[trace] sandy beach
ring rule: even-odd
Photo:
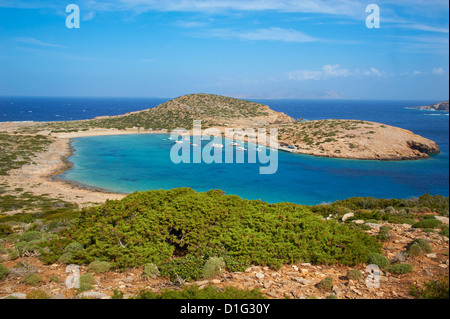
[[[71,163],[67,160],[73,153],[71,145],[71,139],[79,137],[96,136],[128,135],[133,134],[156,134],[165,133],[155,131],[139,132],[136,130],[131,130],[121,131],[113,129],[107,130],[95,129],[90,131],[71,133],[51,134],[53,141],[46,151],[37,155],[33,164],[26,165],[19,169],[10,171],[10,175],[2,178],[9,188],[13,190],[19,188],[25,192],[29,192],[35,195],[40,195],[45,194],[52,198],[56,198],[65,201],[75,203],[83,207],[103,203],[107,200],[119,200],[125,197],[126,194],[111,193],[98,189],[81,185],[58,178],[59,175],[71,168]],[[15,126],[30,125],[30,123],[0,123],[0,132],[5,132],[5,128]]]

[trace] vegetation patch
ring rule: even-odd
[[[168,191],[160,190],[133,194],[120,201],[109,201],[101,206],[85,210],[81,215],[78,222],[68,233],[71,240],[82,244],[86,248],[75,255],[80,263],[89,263],[98,258],[111,262],[112,266],[123,269],[153,263],[159,267],[162,275],[174,279],[178,276],[194,279],[201,278],[203,266],[210,257],[223,258],[228,268],[238,265],[243,266],[252,264],[271,267],[277,269],[284,264],[303,262],[319,264],[331,264],[356,265],[366,261],[370,253],[380,251],[381,245],[367,234],[332,221],[325,221],[302,206],[288,203],[270,204],[259,201],[244,200],[237,196],[227,196],[221,191],[210,191],[206,193],[198,193],[190,189],[176,189]]]
[[[388,270],[390,273],[395,274],[405,274],[409,273],[413,271],[413,266],[409,264],[398,264],[391,266]]]
[[[242,290],[232,287],[221,289],[214,287],[207,287],[203,289],[200,289],[196,286],[184,288],[183,290],[165,290],[160,293],[155,293],[148,291],[142,292],[134,299],[158,299],[171,300],[175,299],[184,300],[211,300],[226,299],[230,300],[249,299],[259,300],[267,298],[257,289],[251,290]]]

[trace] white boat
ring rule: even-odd
[[[236,150],[241,151],[247,151],[247,149],[243,147],[240,147]]]
[[[175,141],[176,144],[182,144],[185,142],[181,141]]]
[[[237,143],[233,143],[229,145],[235,147],[237,147],[241,145]]]
[[[200,147],[196,144],[192,144],[193,147]]]
[[[225,147],[221,144],[213,144],[212,147],[215,148],[223,148]]]

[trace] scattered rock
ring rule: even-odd
[[[448,265],[446,264],[440,264],[439,267],[445,269],[449,268],[448,267]]]
[[[349,214],[345,214],[342,218],[343,223],[344,222],[351,218],[352,218],[356,215],[353,213],[347,213]]]
[[[375,229],[379,230],[382,226],[381,224],[369,223],[365,224],[373,229]]]
[[[406,261],[407,257],[406,253],[405,252],[401,252],[395,256],[392,260],[391,263],[402,263]]]
[[[364,220],[363,220],[357,220],[353,221],[353,223],[361,225],[366,223],[365,222]]]
[[[21,299],[26,299],[26,294],[20,293],[15,293],[11,294],[5,297],[1,298],[0,299],[12,298]]]
[[[442,222],[443,224],[448,225],[449,225],[449,218],[445,217],[437,216],[435,216],[436,220],[438,220]]]
[[[97,299],[103,299],[108,298],[109,300],[109,296],[103,293],[97,292],[91,291],[93,292],[85,292],[80,295],[80,298]]]
[[[256,273],[255,276],[257,278],[260,280],[264,279],[265,277],[265,275],[261,273]]]
[[[430,254],[426,254],[426,257],[432,259],[437,259],[438,258],[436,253],[432,253]]]
[[[56,300],[63,300],[67,298],[62,294],[58,294],[53,296],[52,295],[51,299]]]

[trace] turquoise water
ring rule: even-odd
[[[170,151],[173,145],[166,135],[140,135],[78,138],[74,140],[75,155],[70,159],[74,164],[74,168],[61,177],[83,184],[122,193],[155,189],[169,189],[179,187],[190,187],[198,191],[206,191],[212,189],[221,189],[230,194],[235,194],[247,199],[260,199],[271,203],[285,201],[311,205],[345,199],[350,197],[369,196],[379,198],[407,198],[428,194],[449,196],[449,113],[408,109],[411,107],[430,104],[439,101],[387,101],[265,100],[260,102],[267,104],[273,109],[287,114],[295,118],[303,118],[307,120],[328,119],[356,119],[373,121],[404,128],[437,142],[442,152],[428,160],[397,162],[364,161],[331,159],[279,152],[279,171],[274,175],[259,175],[260,164],[184,164],[174,165],[170,159]],[[81,108],[96,110],[97,106],[103,111],[112,101],[92,100],[86,106],[79,100],[79,117],[83,114]],[[157,101],[125,101],[119,101],[120,113],[128,109],[133,110],[145,102],[150,106]],[[107,112],[115,114],[116,110],[113,108]],[[62,107],[57,114],[64,114]],[[15,104],[24,102],[13,100]],[[46,99],[40,103],[47,105]],[[71,117],[76,115],[66,114]]]
[[[279,152],[278,172],[273,175],[259,175],[260,164],[173,164],[170,158],[170,151],[174,143],[168,140],[169,135],[130,135],[99,137],[86,137],[74,139],[73,146],[77,152],[70,160],[74,163],[74,168],[63,175],[66,179],[112,191],[127,193],[155,189],[170,189],[180,187],[190,187],[198,191],[206,191],[212,189],[222,189],[228,194],[235,194],[247,199],[260,199],[271,203],[283,201],[311,205],[335,201],[357,196],[368,196],[380,198],[407,198],[428,193],[448,196],[448,170],[441,154],[427,160],[399,162],[361,161],[332,159]]]

